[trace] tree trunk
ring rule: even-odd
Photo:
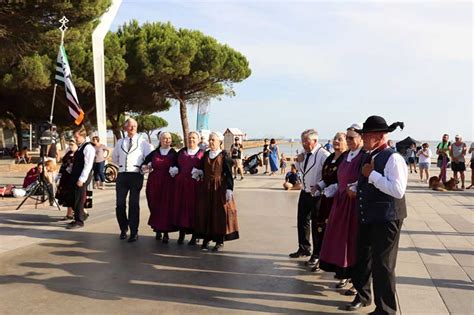
[[[108,117],[111,123],[111,128],[116,139],[117,140],[118,140],[122,138],[121,128],[119,124],[119,119],[115,119],[115,117],[113,117],[113,115],[108,116]]]
[[[17,142],[18,150],[20,151],[23,147],[22,131],[21,126],[21,120],[16,118],[13,120],[15,126],[17,137]]]
[[[188,147],[187,140],[187,136],[189,132],[189,125],[187,117],[187,108],[184,100],[181,98],[179,99],[180,111],[180,116],[182,125],[183,135],[183,142],[184,146]]]

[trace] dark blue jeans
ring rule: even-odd
[[[104,173],[105,161],[101,161],[103,162],[95,163],[94,162],[93,168],[94,176],[94,180],[97,181],[105,182],[105,177]]]

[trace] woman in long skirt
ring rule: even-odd
[[[171,146],[171,134],[168,132],[162,132],[159,136],[160,143],[158,148],[151,152],[145,159],[143,164],[151,170],[149,174],[146,189],[146,195],[148,204],[150,211],[150,217],[148,223],[156,233],[156,239],[160,241],[163,232],[163,243],[169,243],[169,232],[178,231],[174,224],[174,208],[173,204],[174,200],[174,181],[173,177],[178,173],[175,166],[176,160],[176,151]]]
[[[60,205],[67,207],[67,212],[66,216],[61,219],[62,221],[74,219],[72,206],[74,205],[74,187],[75,183],[72,183],[71,173],[73,164],[74,154],[77,151],[78,147],[74,139],[69,140],[69,147],[65,154],[64,154],[59,172],[60,177],[57,191],[56,192],[55,197]]]
[[[343,154],[343,159],[339,166],[337,174],[338,188],[333,200],[332,208],[329,217],[320,255],[320,268],[327,271],[336,273],[336,278],[341,280],[337,287],[344,287],[351,276],[351,271],[356,262],[356,242],[358,230],[358,215],[356,209],[355,186],[359,176],[362,154],[361,150],[362,144],[361,136],[353,129],[361,129],[355,124],[348,129],[346,138],[349,149],[349,151]]]
[[[198,143],[201,136],[195,131],[188,133],[188,147],[184,147],[178,152],[177,161],[177,165],[179,172],[175,179],[174,205],[175,209],[175,226],[180,230],[178,244],[183,244],[186,233],[193,233],[195,222],[195,216],[197,204],[198,188],[202,182],[201,179],[203,173],[201,169],[201,160],[205,152],[199,149]],[[191,245],[196,245],[196,239],[194,236],[188,244]]]
[[[233,240],[239,238],[237,216],[237,212],[233,196],[233,180],[231,168],[232,162],[227,152],[221,150],[222,134],[216,132],[212,132],[209,137],[209,146],[210,150],[205,152],[202,161],[202,168],[204,172],[203,178],[203,182],[199,190],[198,205],[196,216],[196,224],[195,229],[196,237],[204,239],[201,249],[207,249],[209,241],[214,241],[216,244],[212,251],[219,251],[223,246],[225,241]]]
[[[275,174],[275,172],[277,172],[279,168],[279,161],[278,163],[279,153],[278,147],[276,144],[276,140],[272,138],[270,141],[269,152],[269,162],[271,171],[270,176]]]
[[[322,180],[313,189],[314,191],[318,190],[321,195],[321,201],[320,208],[315,219],[316,221],[316,231],[312,232],[317,234],[317,242],[314,246],[313,256],[308,261],[306,265],[313,266],[311,270],[312,272],[319,270],[318,261],[325,232],[326,226],[333,202],[333,197],[337,190],[337,172],[339,165],[342,161],[343,153],[347,150],[346,135],[344,132],[337,132],[332,141],[334,152],[328,156],[324,163],[322,170]]]

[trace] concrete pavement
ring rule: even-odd
[[[286,192],[281,189],[282,181],[280,176],[271,177],[258,175],[236,182],[236,197],[238,209],[241,239],[226,243],[223,253],[202,252],[198,247],[176,245],[177,233],[171,235],[172,240],[167,245],[156,241],[152,232],[147,225],[148,211],[143,193],[139,242],[130,244],[118,239],[118,230],[114,212],[114,191],[111,185],[104,191],[96,191],[93,209],[84,229],[70,231],[64,229],[65,223],[57,220],[65,214],[49,207],[40,206],[36,209],[30,205],[18,211],[12,211],[6,199],[0,203],[0,314],[47,313],[125,314],[132,313],[196,313],[211,314],[234,313],[315,313],[319,314],[346,313],[343,306],[353,298],[342,295],[345,290],[337,290],[331,273],[309,273],[303,259],[295,260],[288,258],[288,254],[296,249],[296,207],[298,192]],[[402,233],[397,270],[398,296],[401,314],[474,314],[473,276],[474,272],[473,250],[474,240],[473,226],[474,190],[442,193],[430,191],[411,176],[407,196],[409,218],[405,221]],[[373,309],[367,306],[362,312],[368,312]]]

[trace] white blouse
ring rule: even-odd
[[[359,148],[353,151],[351,150],[347,156],[346,160],[347,162],[351,162],[353,158],[355,158],[359,153],[361,149],[362,148]]]
[[[172,147],[167,147],[169,148],[161,148],[159,149],[162,156],[163,155],[167,155],[169,152],[171,148]]]
[[[188,155],[194,155],[198,152],[200,148],[198,147],[195,149],[189,149],[188,147],[187,151]]]
[[[223,150],[219,149],[215,151],[210,150],[209,153],[210,160],[211,159],[213,159],[217,157],[222,151]]]

